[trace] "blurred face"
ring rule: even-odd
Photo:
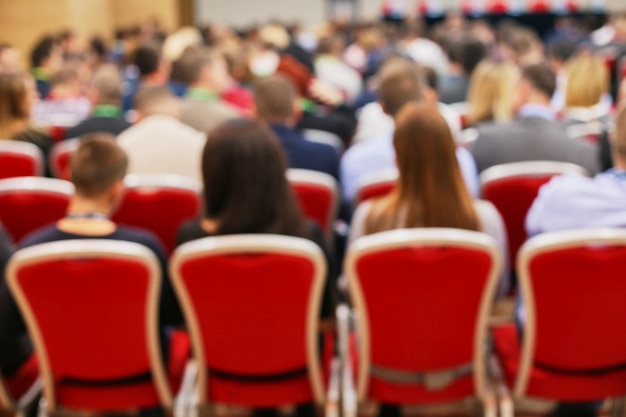
[[[15,48],[8,48],[1,51],[0,54],[0,71],[15,71],[19,70],[21,66],[20,63],[20,55],[19,51]]]
[[[44,62],[44,66],[53,72],[59,70],[63,63],[62,50],[60,46],[55,46],[52,50],[50,55],[46,61]]]

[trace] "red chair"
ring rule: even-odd
[[[159,263],[155,255],[143,245],[131,242],[86,239],[46,243],[19,250],[11,259],[7,268],[7,280],[33,341],[44,385],[43,389],[48,413],[63,408],[72,410],[119,411],[159,406],[171,409],[173,405],[170,382],[176,387],[174,379],[168,380],[159,345],[158,314],[161,274]],[[170,349],[168,369],[177,369],[180,376],[186,361],[185,349],[180,357],[170,354],[181,349]]]
[[[70,180],[70,175],[69,164],[71,155],[78,147],[80,143],[78,138],[73,138],[56,143],[52,148],[49,155],[49,167],[54,177],[59,179]]]
[[[305,217],[316,222],[322,230],[330,233],[333,223],[337,216],[338,204],[338,197],[337,184],[334,178],[330,175],[315,171],[296,169],[289,169],[287,172],[287,177]]]
[[[44,159],[43,154],[39,148],[33,144],[25,142],[8,140],[0,140],[0,179],[27,176],[42,176],[44,172]]]
[[[274,235],[232,235],[199,239],[179,246],[171,257],[170,274],[186,319],[199,372],[197,383],[197,397],[200,405],[219,403],[252,407],[273,407],[310,402],[323,403],[325,396],[318,347],[318,326],[320,305],[326,272],[326,265],[322,251],[313,243],[302,238]]]
[[[595,401],[610,397],[618,397],[626,395],[626,337],[622,331],[626,326],[626,281],[623,274],[626,269],[626,231],[615,229],[596,229],[549,233],[534,237],[523,245],[518,258],[518,272],[525,317],[523,328],[523,341],[519,341],[519,333],[514,325],[499,327],[494,332],[494,345],[509,386],[514,388],[515,398],[532,397],[565,402]]]
[[[535,199],[541,186],[547,182],[554,176],[568,173],[588,175],[585,169],[577,165],[565,162],[545,161],[528,161],[496,165],[486,170],[480,175],[481,191],[483,198],[493,203],[502,216],[505,224],[508,238],[509,259],[512,265],[515,262],[518,250],[527,238],[525,227],[525,220],[527,212]]]
[[[493,239],[482,233],[455,229],[424,228],[395,230],[358,238],[349,248],[345,265],[350,295],[357,313],[358,355],[357,392],[359,401],[369,400],[400,405],[427,405],[459,401],[471,398],[479,398],[485,406],[485,415],[495,416],[495,401],[492,389],[486,377],[486,348],[488,317],[502,265],[502,258]]]
[[[356,194],[355,203],[355,208],[359,204],[367,200],[380,197],[388,194],[395,188],[398,177],[398,173],[396,169],[389,170],[386,170],[374,173],[365,177],[360,183]]]
[[[126,175],[125,183],[127,188],[124,199],[112,218],[115,222],[123,225],[147,229],[155,234],[169,254],[175,249],[176,235],[181,224],[185,221],[199,216],[201,207],[200,198],[202,186],[198,181],[185,177],[167,174],[160,175],[142,174]]]
[[[71,197],[74,191],[73,185],[69,182],[63,180],[37,177],[25,177],[0,180],[0,219],[15,243],[19,244],[24,237],[31,232],[55,222],[64,217]]]

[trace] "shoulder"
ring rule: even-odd
[[[160,241],[155,235],[148,231],[141,229],[124,226],[118,226],[117,230],[110,236],[115,239],[119,240],[138,243],[148,247],[160,255],[164,252]]]
[[[205,237],[209,237],[210,235],[200,227],[199,221],[195,219],[184,222],[180,227],[177,234],[177,245],[181,245],[190,241],[196,240]]]
[[[51,225],[40,229],[39,229],[27,235],[22,241],[19,246],[19,248],[24,248],[40,244],[45,243],[56,241],[62,239],[63,233],[55,225]]]

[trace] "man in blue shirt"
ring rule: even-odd
[[[254,91],[255,115],[258,119],[268,124],[278,138],[286,154],[288,162],[290,168],[294,168],[319,171],[330,175],[339,180],[338,170],[339,158],[336,150],[330,145],[308,141],[301,132],[295,128],[300,112],[296,98],[295,88],[289,80],[281,76],[271,76],[260,80],[255,84]]]
[[[366,141],[353,146],[343,155],[340,165],[340,173],[342,181],[342,193],[345,206],[351,206],[358,190],[361,181],[370,174],[395,168],[395,151],[393,145],[393,130],[383,137]],[[378,74],[379,84],[378,90],[379,100],[384,111],[392,117],[406,104],[413,101],[424,101],[424,87],[419,68],[410,60],[403,58],[391,58],[383,65]],[[478,187],[476,167],[472,157],[466,149],[459,147],[456,152],[463,176],[471,194],[476,196],[478,192]]]

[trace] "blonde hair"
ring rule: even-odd
[[[27,82],[29,75],[23,72],[0,72],[0,139],[9,139],[16,133],[11,130],[13,122],[20,121],[26,121],[29,117],[29,110],[26,104],[28,93]]]
[[[487,59],[480,62],[471,76],[468,94],[468,104],[469,108],[468,119],[469,124],[474,125],[483,122],[490,121],[499,122],[509,120],[513,117],[513,96],[516,83],[516,79],[519,75],[519,69],[513,62],[507,61],[496,61]]]
[[[565,107],[590,107],[599,103],[603,95],[607,93],[609,89],[609,75],[606,67],[601,59],[592,55],[585,54],[574,57],[566,63],[567,81],[565,95]]]

